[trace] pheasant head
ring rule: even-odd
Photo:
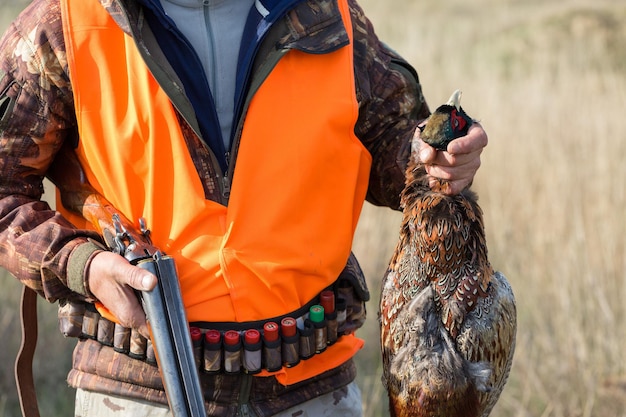
[[[425,126],[421,128],[421,133],[420,138],[426,143],[439,150],[446,150],[449,143],[456,138],[466,135],[473,122],[472,118],[468,116],[460,105],[460,100],[462,94],[460,90],[456,90],[449,99],[448,102],[438,107],[429,118]]]

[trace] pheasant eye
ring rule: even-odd
[[[466,125],[466,121],[462,117],[460,114],[458,114],[456,110],[453,110],[451,114],[451,125],[454,131],[460,131],[464,129]]]

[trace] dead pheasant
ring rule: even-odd
[[[403,217],[399,240],[382,285],[380,308],[381,339],[383,359],[383,379],[389,395],[391,415],[397,417],[474,417],[487,416],[497,401],[509,374],[514,350],[516,330],[516,310],[513,292],[505,277],[492,269],[488,259],[481,209],[473,192],[466,190],[459,195],[449,196],[429,187],[424,166],[412,160],[407,170],[406,186],[402,194]],[[459,105],[460,94],[457,90],[446,104],[439,107],[428,120],[421,134],[422,140],[444,151],[450,141],[466,134],[473,121]]]

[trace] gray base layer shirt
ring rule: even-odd
[[[202,63],[216,107],[225,147],[229,150],[234,108],[234,99],[236,84],[237,63],[241,41],[246,20],[254,0],[160,0],[167,15],[174,21],[178,28],[194,48]]]

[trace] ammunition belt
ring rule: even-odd
[[[58,316],[59,322],[59,329],[64,336],[96,340],[104,345],[112,347],[118,352],[126,354],[135,359],[145,360],[150,363],[157,364],[152,343],[136,331],[122,326],[103,317],[98,313],[93,304],[63,300],[59,304]]]
[[[272,372],[280,370],[283,366],[291,367],[322,352],[344,334],[354,331],[349,319],[351,306],[362,301],[356,301],[351,287],[325,290],[304,308],[288,315],[268,320],[245,323],[220,323],[200,322],[190,324],[190,330],[197,368],[209,373],[219,373],[236,374],[240,373],[255,374],[265,370]],[[64,301],[59,304],[59,328],[65,336],[96,340],[101,344],[113,347],[115,351],[126,354],[133,358],[156,364],[155,352],[151,342],[136,331],[122,326],[101,316],[92,304]]]

